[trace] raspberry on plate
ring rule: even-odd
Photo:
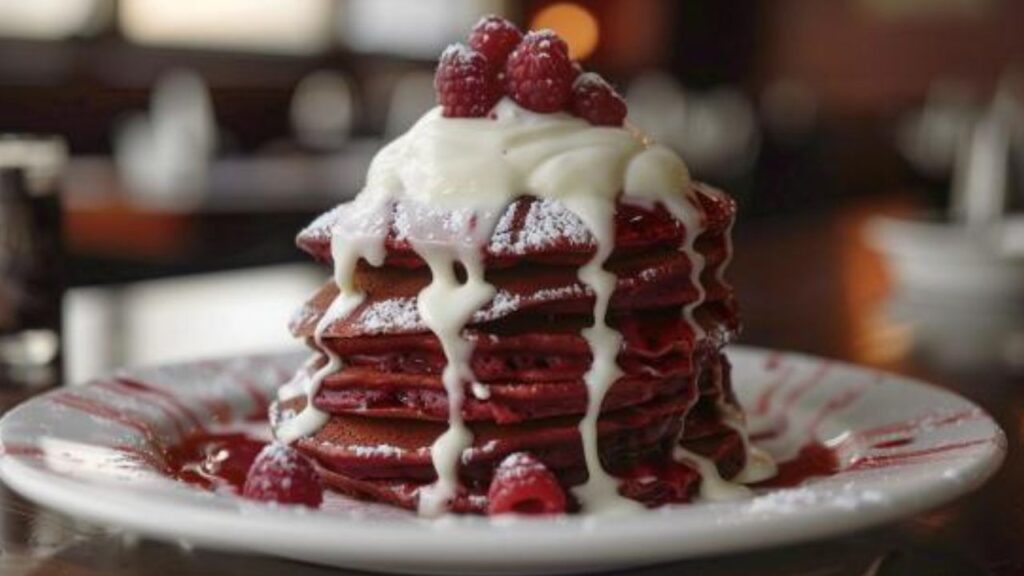
[[[511,454],[502,461],[496,470],[488,492],[489,504],[487,512],[491,515],[509,513],[532,514],[555,514],[564,512],[566,508],[566,498],[563,490],[555,477],[543,464],[528,453],[519,452]]]
[[[286,504],[299,504],[317,508],[322,503],[323,491],[318,475],[308,459],[297,451],[282,443],[270,443],[260,452],[249,471],[243,489],[243,496],[249,499]]]
[[[520,105],[535,112],[550,113],[565,110],[571,97],[573,81],[578,73],[568,55],[568,47],[562,39],[550,30],[529,32],[509,56],[506,66],[506,80],[508,93]]]
[[[442,54],[436,71],[434,83],[438,101],[445,117],[484,117],[501,97],[501,87],[496,75],[485,57],[478,52],[461,44],[452,44]]]
[[[627,114],[627,106],[623,98],[599,75],[595,73],[583,73],[575,81],[572,88],[572,98],[570,108],[574,115],[584,119],[594,125],[603,126],[621,126]]]
[[[508,57],[523,38],[522,32],[511,22],[498,16],[490,15],[482,18],[474,27],[468,39],[470,47],[484,56],[492,68],[497,71],[503,71]]]

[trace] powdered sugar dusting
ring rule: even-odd
[[[549,48],[552,42],[559,44],[564,42],[556,32],[549,28],[545,28],[528,32],[527,38],[540,38],[540,46],[546,49]]]
[[[315,242],[330,242],[331,228],[334,223],[338,221],[342,213],[346,210],[348,205],[343,203],[320,215],[316,219],[300,232],[299,236]]]
[[[501,475],[504,479],[516,479],[531,476],[539,472],[548,472],[543,464],[525,452],[515,452],[505,457],[501,462],[496,473]]]
[[[479,54],[467,46],[461,43],[453,43],[446,47],[440,58],[440,62],[443,62],[460,66],[468,66],[472,64],[475,58],[479,58]]]
[[[547,248],[566,245],[572,248],[589,247],[595,244],[593,236],[582,220],[557,199],[539,199],[531,203],[520,230],[514,230],[515,204],[511,205],[502,216],[491,239],[488,249],[492,254],[514,256],[537,252]]]
[[[584,72],[577,77],[573,84],[574,89],[586,87],[591,88],[606,88],[610,89],[611,87],[605,79],[597,73],[589,72]]]
[[[348,233],[355,237],[382,238],[386,236],[390,223],[390,212],[372,207],[363,206],[356,202],[350,201],[341,204],[322,214],[300,232],[299,237],[307,243],[329,243],[333,235],[333,229],[340,224],[348,228]]]
[[[481,18],[474,27],[474,30],[481,29],[486,32],[495,32],[503,28],[503,24],[493,15],[488,15]]]
[[[255,460],[261,463],[266,467],[280,473],[284,476],[289,476],[295,473],[302,467],[308,465],[304,458],[296,450],[281,442],[271,442],[264,447]]]
[[[307,300],[299,309],[294,312],[289,322],[289,326],[294,332],[300,326],[305,324],[318,316],[320,312],[318,308],[314,305],[312,300]]]
[[[356,446],[352,448],[352,452],[358,457],[363,458],[373,458],[377,457],[390,458],[398,458],[404,455],[407,451],[401,448],[384,444],[372,446]]]
[[[408,200],[394,204],[393,232],[395,240],[405,242],[414,240],[427,243],[467,242],[471,241],[471,237],[475,230],[479,214],[472,209],[447,209]]]
[[[366,306],[354,321],[354,326],[362,333],[369,335],[423,331],[427,328],[418,311],[416,298],[394,298],[373,302]],[[472,322],[477,323],[488,322],[506,317],[528,305],[533,305],[589,295],[591,291],[578,284],[538,290],[526,296],[518,295],[503,290],[497,292],[491,302],[475,312],[472,317]]]
[[[558,199],[535,199],[512,203],[502,213],[486,246],[487,253],[499,257],[513,257],[543,252],[550,249],[589,250],[596,245],[593,235],[583,222]],[[454,210],[420,206],[412,210],[402,202],[393,205],[392,210],[378,216],[371,222],[362,223],[364,234],[385,234],[389,227],[393,240],[406,243],[414,233],[413,223],[419,219],[428,219],[443,233],[434,238],[426,237],[421,240],[434,240],[446,234],[466,230],[474,216],[470,210]],[[299,234],[303,242],[313,244],[330,242],[330,227],[340,220],[351,209],[348,204],[343,204],[322,215]],[[521,224],[517,226],[517,212],[521,202],[528,202],[528,207]],[[385,214],[394,218],[390,223],[384,220]]]
[[[425,326],[419,315],[415,298],[396,298],[371,303],[366,307],[360,316],[356,319],[356,323],[364,333],[371,335],[392,332],[422,330]]]
[[[476,454],[489,454],[494,452],[498,447],[498,442],[495,440],[490,440],[482,446],[473,447],[466,449],[463,453],[461,458],[462,464],[468,464]]]
[[[474,320],[481,321],[486,321],[500,318],[508,315],[520,309],[523,303],[523,297],[504,291],[499,291],[488,306],[484,309],[477,312],[474,316]]]

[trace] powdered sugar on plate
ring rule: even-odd
[[[854,484],[846,483],[836,489],[814,489],[807,487],[794,488],[775,491],[760,495],[749,501],[744,508],[745,512],[751,514],[785,514],[798,513],[813,507],[824,506],[855,511],[866,505],[883,505],[888,501],[883,493],[875,490],[864,490]]]

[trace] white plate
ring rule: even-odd
[[[121,374],[167,393],[123,386],[114,379],[56,391],[34,399],[7,414],[0,423],[0,475],[13,489],[44,506],[133,532],[210,547],[266,553],[318,563],[377,571],[428,573],[550,573],[607,569],[771,546],[829,536],[889,521],[939,504],[977,487],[998,468],[1005,454],[1005,437],[995,423],[973,404],[949,392],[909,379],[799,355],[732,347],[735,387],[765,448],[784,461],[813,438],[838,449],[842,470],[837,474],[808,481],[799,488],[763,490],[750,500],[667,507],[626,517],[493,520],[473,516],[424,521],[402,512],[331,496],[320,511],[255,504],[230,495],[206,492],[168,479],[159,471],[160,447],[175,443],[192,418],[211,420],[217,415],[238,421],[264,410],[266,399],[300,362],[298,356],[269,356],[183,365]]]

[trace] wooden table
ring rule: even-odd
[[[865,219],[880,206],[876,202],[824,213],[764,220],[738,225],[733,277],[745,308],[745,343],[806,352],[843,359],[920,377],[963,394],[993,414],[1008,434],[1010,453],[1001,471],[981,490],[939,509],[878,529],[825,541],[755,553],[639,569],[628,573],[642,575],[696,574],[705,575],[923,575],[1024,574],[1024,469],[1019,452],[1024,412],[1024,337],[1005,324],[1024,313],[999,308],[978,314],[941,305],[924,305],[891,298],[878,261],[863,245],[859,235]],[[161,574],[254,576],[284,574],[303,576],[340,573],[334,570],[264,557],[193,550],[185,546],[134,539],[40,509],[5,490],[0,491],[0,574],[105,575]],[[7,391],[0,398],[6,408],[25,395]]]

